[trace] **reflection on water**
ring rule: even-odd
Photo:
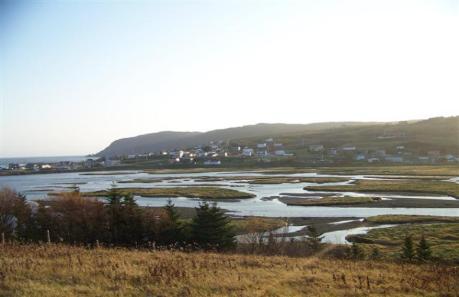
[[[329,232],[322,234],[323,237],[322,242],[326,243],[345,244],[349,244],[351,243],[345,239],[349,235],[365,234],[369,231],[373,229],[375,229],[386,228],[395,226],[397,225],[392,225],[386,224],[388,225],[384,225],[369,227],[359,227],[345,230],[341,230]]]
[[[216,172],[181,174],[151,174],[135,171],[125,171],[112,175],[86,175],[78,173],[39,174],[19,176],[8,176],[0,177],[0,186],[8,186],[26,194],[27,198],[32,200],[45,198],[48,191],[57,190],[62,192],[63,187],[78,185],[82,192],[108,189],[114,184],[120,187],[169,187],[191,185],[216,185],[231,188],[238,185],[236,189],[256,194],[255,198],[231,202],[220,201],[216,203],[221,207],[228,210],[230,214],[242,216],[299,217],[357,217],[361,218],[381,214],[407,214],[430,215],[459,216],[459,208],[373,208],[351,207],[314,207],[288,206],[276,199],[262,199],[263,197],[278,196],[282,193],[312,193],[302,189],[303,187],[314,183],[278,184],[249,184],[238,181],[218,180],[219,181],[195,180],[195,178],[206,176],[224,178],[230,176],[259,176],[263,174],[250,172]],[[137,202],[143,206],[164,206],[169,198],[156,198],[136,197]],[[203,200],[180,197],[172,199],[176,206],[183,207],[196,207]],[[120,181],[126,181],[134,179],[166,179],[159,182],[151,183],[128,183],[116,184]],[[384,198],[420,198],[419,196],[407,195],[395,195],[386,194],[377,196]],[[303,174],[279,174],[279,176],[302,176],[306,177],[321,176],[331,176],[329,175],[318,175],[314,173],[307,173]],[[361,196],[367,194],[349,192],[340,194],[346,195]],[[428,197],[424,196],[421,198],[442,199],[454,199],[450,197]],[[349,182],[340,182],[338,183],[329,183],[329,185],[345,184]],[[349,178],[362,178],[362,176],[349,176]]]

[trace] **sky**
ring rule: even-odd
[[[260,123],[302,123],[340,121],[393,121],[459,115],[459,1],[388,0],[384,1],[329,1],[256,1],[252,0],[236,1],[0,1],[0,157],[71,155],[96,153],[116,139],[165,130],[202,131]]]

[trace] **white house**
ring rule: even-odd
[[[266,149],[267,145],[266,143],[261,143],[257,144],[257,149]]]
[[[342,151],[355,151],[356,149],[356,147],[351,145],[345,145],[341,147]]]
[[[355,158],[356,161],[361,161],[366,159],[366,158],[365,154],[361,153],[360,153],[356,155]]]
[[[403,162],[403,157],[399,156],[386,156],[385,159],[385,161],[397,163],[399,163]]]
[[[369,163],[379,162],[381,160],[378,158],[370,158],[367,160],[368,162]]]
[[[204,165],[216,166],[221,165],[221,161],[219,160],[206,160],[205,162],[204,160]]]
[[[309,145],[309,150],[315,152],[319,152],[323,150],[324,148],[324,146],[320,144],[312,144],[314,145]]]
[[[253,156],[254,152],[255,151],[251,148],[244,148],[242,151],[242,155],[248,157],[249,157]]]
[[[277,150],[273,153],[277,156],[285,156],[289,155],[284,151],[286,150]]]

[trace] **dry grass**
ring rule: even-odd
[[[459,223],[459,217],[434,216],[422,215],[379,215],[366,218],[366,221],[370,223],[381,224],[394,224],[417,223],[431,223],[435,222],[436,223],[440,222],[445,223]]]
[[[44,246],[33,245],[21,246],[10,246],[0,247],[0,296],[193,296],[396,296],[459,296],[459,271],[456,267],[446,266],[403,264],[364,261],[332,260],[313,258],[297,258],[229,255],[209,253],[187,253],[172,251],[132,251],[121,249],[108,249],[102,248],[92,250],[76,247],[54,245]]]

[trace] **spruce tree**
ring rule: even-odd
[[[308,226],[309,236],[308,240],[313,250],[317,251],[320,247],[322,238],[319,233],[318,233],[316,228],[312,225],[310,226]]]
[[[168,216],[170,220],[173,224],[178,224],[179,222],[180,215],[178,213],[174,203],[173,204],[171,199],[168,199],[168,203],[164,206],[164,209],[168,215]]]
[[[200,204],[196,211],[197,213],[191,224],[191,241],[195,244],[204,249],[215,249],[222,250],[231,248],[235,246],[234,232],[230,225],[230,220],[221,209],[214,204],[210,205],[206,202]]]
[[[167,245],[180,243],[184,241],[183,230],[183,226],[180,221],[180,217],[175,206],[170,199],[169,199],[167,204],[163,207],[169,219],[166,226],[161,231],[158,240],[159,244],[163,244]]]
[[[354,259],[364,259],[365,257],[365,253],[361,246],[354,242],[353,241],[351,248],[351,257]]]
[[[110,241],[115,244],[133,245],[139,243],[142,239],[143,232],[142,215],[142,211],[131,194],[122,194],[113,186],[110,190],[107,196],[108,224],[109,225]]]
[[[405,237],[404,244],[402,248],[402,259],[408,260],[410,261],[414,259],[415,255],[413,244],[413,241],[411,235]]]
[[[429,245],[423,234],[416,248],[417,259],[421,260],[422,261],[426,261],[430,259],[432,255],[432,253]]]
[[[370,257],[372,259],[379,259],[381,256],[380,251],[378,247],[373,247]]]

